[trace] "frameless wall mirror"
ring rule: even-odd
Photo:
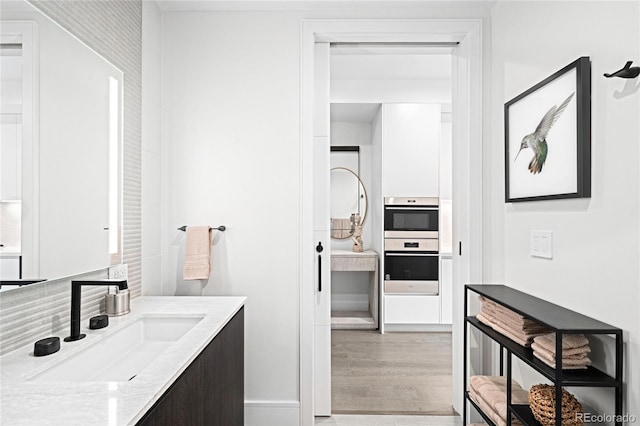
[[[364,225],[367,213],[367,194],[364,185],[356,173],[348,168],[340,167],[331,168],[330,178],[331,186],[330,210],[331,216],[331,237],[335,239],[344,239],[349,238],[354,235],[356,225]]]
[[[0,255],[3,280],[40,278],[55,279],[106,268],[112,264],[121,263],[122,185],[121,169],[123,72],[25,1],[3,0],[0,4],[0,52],[1,76],[0,105],[2,132],[1,158],[2,164],[0,203]]]

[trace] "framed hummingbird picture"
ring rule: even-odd
[[[581,57],[505,104],[505,201],[512,202],[591,197],[591,74],[589,57]]]

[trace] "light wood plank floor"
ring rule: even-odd
[[[452,393],[451,362],[451,333],[387,333],[383,335],[376,331],[352,330],[332,330],[332,414],[394,414],[417,415],[456,415],[451,405]]]

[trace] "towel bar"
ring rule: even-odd
[[[215,230],[222,231],[222,232],[226,230],[226,226],[222,225],[221,226],[215,227],[209,227],[210,230]],[[181,231],[186,231],[187,227],[186,225],[178,228],[177,229]]]

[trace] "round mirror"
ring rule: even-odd
[[[336,167],[331,169],[330,177],[331,203],[330,207],[331,221],[331,237],[335,239],[345,239],[350,238],[354,234],[356,226],[363,225],[367,214],[367,194],[364,185],[356,173],[349,169],[342,167]]]

